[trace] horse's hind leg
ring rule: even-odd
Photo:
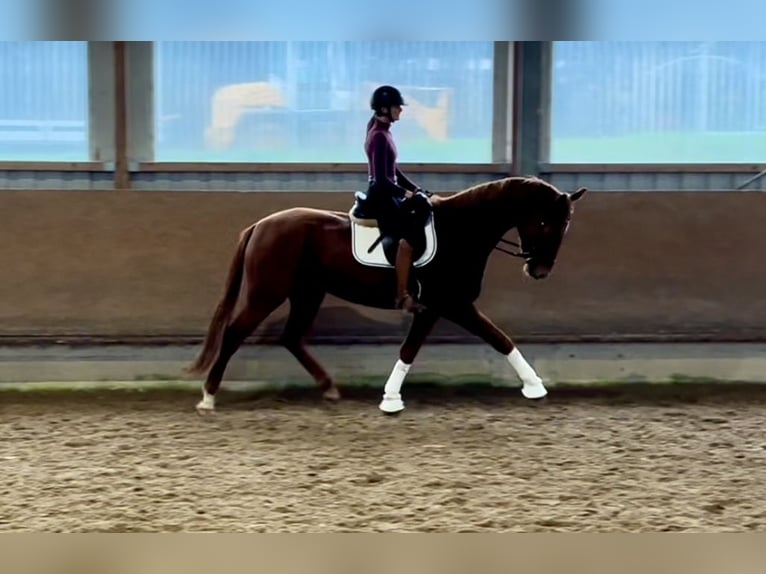
[[[307,349],[304,342],[304,338],[314,321],[325,296],[325,291],[318,289],[300,291],[290,296],[290,312],[280,342],[298,361],[313,378],[321,390],[323,398],[330,400],[338,400],[341,394],[332,378]]]
[[[247,304],[245,308],[235,317],[234,321],[225,328],[219,353],[208,373],[203,388],[203,398],[197,405],[198,411],[212,411],[215,407],[215,394],[219,388],[227,366],[231,358],[247,338],[259,325],[266,317],[278,307],[280,303],[264,298]]]

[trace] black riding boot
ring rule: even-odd
[[[410,294],[408,289],[413,255],[413,250],[409,243],[402,238],[399,243],[395,265],[397,277],[397,298],[395,304],[396,308],[402,308],[411,313],[417,311],[422,310],[422,306],[416,302],[415,298]]]

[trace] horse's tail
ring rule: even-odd
[[[236,252],[230,265],[224,294],[217,307],[211,320],[202,348],[194,362],[183,370],[195,374],[200,373],[208,369],[219,353],[225,329],[228,325],[233,310],[237,302],[244,271],[244,256],[247,245],[256,225],[253,224],[241,233]]]

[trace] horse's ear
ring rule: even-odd
[[[570,195],[570,198],[572,202],[576,202],[578,200],[587,192],[587,188],[583,187],[582,187]]]

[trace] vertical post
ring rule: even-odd
[[[114,185],[116,189],[130,189],[130,176],[127,156],[128,152],[126,74],[126,42],[116,40],[113,44],[114,64],[114,95],[115,113],[114,117],[115,153]]]
[[[114,143],[115,145],[114,118],[115,106],[114,55],[113,43],[105,41],[89,41],[87,45],[88,71],[88,105],[89,159],[96,162],[103,162],[110,171],[115,157]]]
[[[492,134],[492,163],[508,164],[512,163],[513,89],[513,42],[507,41],[495,41],[493,48],[493,111]]]
[[[514,82],[513,87],[513,165],[514,173],[520,175],[539,175],[541,162],[547,161],[549,145],[550,99],[551,48],[550,42],[533,41],[515,42],[514,48],[513,67]]]
[[[155,94],[154,71],[154,43],[142,41],[127,42],[125,59],[126,65],[126,93],[127,153],[128,169],[132,172],[138,169],[138,162],[150,162],[155,160]]]

